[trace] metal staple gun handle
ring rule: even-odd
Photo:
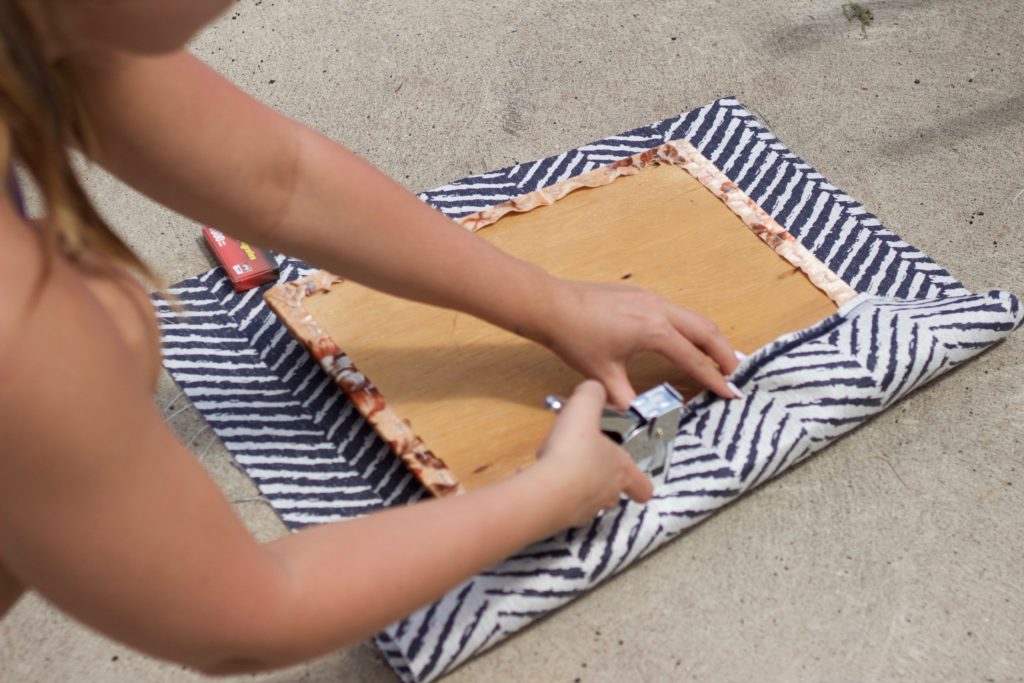
[[[621,411],[608,407],[603,408],[600,424],[602,432],[625,449],[642,468],[652,474],[660,473],[665,476],[668,458],[684,407],[684,399],[671,385],[664,383],[639,395],[632,401],[628,410]],[[565,403],[563,398],[551,395],[545,399],[545,406],[557,413],[561,411]]]

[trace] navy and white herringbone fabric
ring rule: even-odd
[[[860,295],[819,325],[778,339],[743,362],[732,378],[746,394],[743,400],[725,402],[705,393],[687,405],[666,479],[646,506],[626,502],[585,528],[571,530],[532,547],[459,586],[442,599],[386,630],[376,642],[403,681],[430,681],[628,566],[730,501],[820,449],[928,381],[986,349],[1018,327],[1024,314],[1016,297],[1003,292],[973,295],[940,266],[881,226],[877,219],[793,154],[734,99],[723,99],[697,110],[552,157],[469,178],[421,195],[423,199],[453,218],[466,215],[674,139],[687,139]],[[164,334],[165,366],[290,528],[348,518],[424,496],[421,487],[263,303],[260,289],[236,295],[220,272],[211,271],[171,288],[185,308],[179,313],[158,301]],[[309,272],[303,263],[280,257],[283,282]]]

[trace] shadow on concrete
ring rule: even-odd
[[[903,138],[892,142],[887,141],[879,147],[882,155],[891,158],[902,158],[926,153],[937,145],[955,143],[962,140],[991,134],[1011,126],[1024,126],[1024,93],[1007,98],[1000,102],[953,117],[939,123],[910,130]]]

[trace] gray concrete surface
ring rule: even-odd
[[[839,0],[627,2],[392,2],[245,0],[195,42],[195,52],[252,94],[355,149],[411,189],[426,189],[469,174],[553,153],[735,93],[767,122],[783,141],[880,216],[889,227],[936,258],[975,291],[998,287],[1024,291],[1024,199],[1011,201],[1024,186],[1024,5],[1016,0],[898,0],[867,2],[876,19],[865,31],[844,19]],[[1024,670],[1024,334],[1019,334],[977,361],[928,387],[795,470],[748,496],[620,577],[452,674],[450,681],[1022,681]],[[0,681],[196,681],[195,674],[134,654],[28,598],[0,626]],[[208,265],[192,222],[153,204],[97,173],[90,181],[106,214],[170,282],[195,273]],[[157,399],[233,501],[256,493],[167,380]],[[364,644],[304,666],[246,681],[394,681],[369,644]],[[284,528],[261,503],[239,502],[238,512],[261,539],[280,535]]]

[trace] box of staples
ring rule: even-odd
[[[235,291],[243,291],[277,280],[278,268],[272,254],[265,250],[254,247],[245,242],[238,241],[213,228],[203,227],[204,241],[218,263],[230,279]]]

